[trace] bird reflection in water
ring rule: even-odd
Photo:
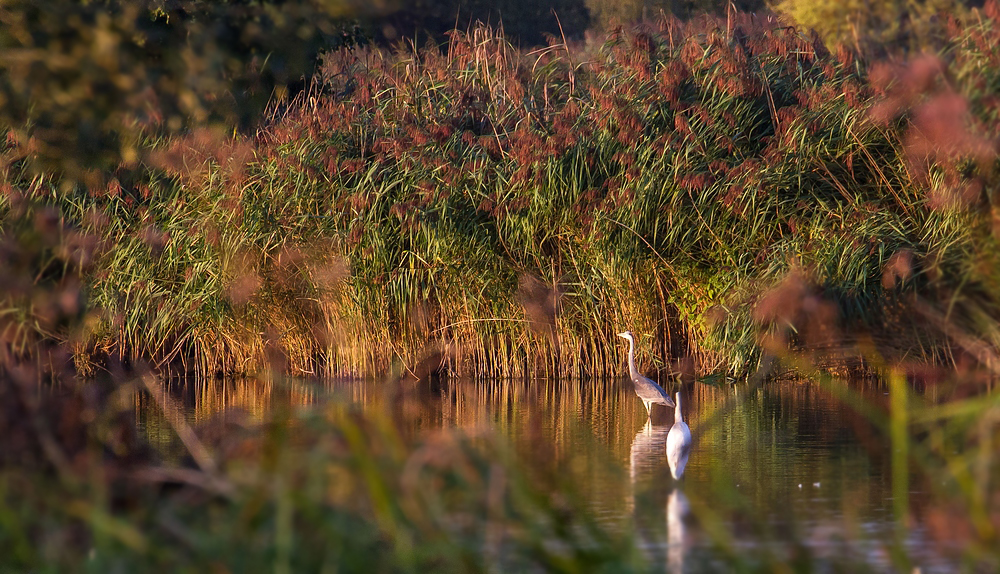
[[[642,527],[642,516],[649,513],[636,508],[637,492],[642,490],[640,484],[653,482],[653,492],[648,492],[646,496],[651,495],[662,502],[664,494],[671,481],[669,477],[672,472],[666,456],[668,436],[673,424],[655,425],[649,420],[635,436],[630,449],[629,472],[631,485],[628,504],[629,513],[637,520],[637,534],[644,540],[640,544],[651,561],[657,562],[663,559],[663,555],[656,556],[649,549],[660,544],[649,544],[650,540],[642,533],[652,534],[653,531],[663,532],[658,528],[647,529]],[[683,573],[687,536],[685,532],[685,519],[690,513],[690,506],[687,498],[681,490],[675,486],[666,497],[666,520],[667,534],[666,559],[667,573]]]
[[[690,512],[690,506],[687,498],[680,489],[675,488],[668,498],[666,506],[667,538],[667,560],[668,572],[679,574],[683,573],[686,542],[685,527],[685,519]]]
[[[648,528],[649,511],[651,507],[649,497],[659,498],[664,492],[660,485],[666,480],[664,452],[667,434],[670,427],[666,425],[655,425],[648,419],[644,425],[635,436],[630,449],[629,466],[630,486],[627,491],[626,507],[629,520],[634,523],[639,541],[639,547],[651,564],[663,559],[652,555],[651,549],[659,544],[649,543],[658,536],[647,536],[660,528]],[[643,503],[636,505],[636,497],[642,497]]]
[[[651,420],[647,420],[645,424],[635,437],[632,443],[630,451],[630,479],[634,489],[636,483],[641,474],[651,473],[662,466],[664,462],[664,450],[666,446],[667,435],[671,427],[667,425],[654,425]]]

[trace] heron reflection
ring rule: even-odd
[[[627,497],[627,506],[629,514],[634,511],[637,485],[643,477],[647,479],[655,477],[657,469],[662,469],[663,461],[663,454],[666,443],[666,438],[670,427],[666,425],[655,425],[648,419],[645,424],[634,437],[630,450],[629,469],[630,486]]]
[[[630,451],[630,478],[633,486],[642,472],[650,472],[661,466],[663,462],[663,454],[667,441],[667,437],[670,427],[666,425],[655,425],[648,419],[645,424],[636,435],[632,443]]]

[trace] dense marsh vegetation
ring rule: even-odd
[[[455,31],[443,46],[376,48],[342,32],[317,73],[293,98],[261,99],[268,85],[280,95],[297,71],[296,54],[262,85],[252,81],[263,60],[239,62],[241,50],[266,55],[274,37],[238,34],[187,83],[176,70],[217,48],[188,42],[218,15],[200,2],[174,14],[155,1],[150,13],[123,10],[108,18],[82,4],[77,19],[16,3],[0,19],[9,31],[29,21],[63,33],[62,55],[84,53],[83,71],[109,79],[33,106],[44,91],[75,86],[68,58],[43,59],[32,34],[1,34],[3,121],[0,267],[0,565],[15,570],[321,570],[646,570],[630,532],[610,529],[590,515],[569,476],[543,476],[491,433],[401,435],[396,412],[362,414],[335,400],[304,413],[279,400],[310,385],[288,375],[380,376],[405,393],[441,372],[470,377],[594,378],[619,371],[622,350],[614,334],[627,327],[642,335],[640,358],[666,358],[643,368],[716,384],[734,376],[749,393],[781,367],[809,377],[826,398],[848,404],[890,444],[895,515],[902,533],[908,528],[910,479],[920,483],[939,528],[963,539],[959,559],[970,570],[996,568],[1000,511],[995,394],[1000,294],[996,165],[1000,75],[1000,8],[993,2],[958,19],[942,19],[938,50],[884,61],[784,24],[768,14],[660,20],[610,31],[599,43],[554,39],[545,47],[521,50],[488,26]],[[278,389],[265,414],[245,422],[210,421],[195,428],[178,412],[159,375],[256,374],[259,386]],[[249,29],[292,31],[332,25],[310,3],[288,17],[265,1],[244,14]],[[136,431],[135,403],[153,400],[178,440],[156,446]],[[811,569],[808,557],[744,560],[731,546],[724,559],[740,570]],[[881,377],[868,395],[838,377],[856,368]],[[92,117],[70,117],[61,106],[99,94]],[[725,547],[727,522],[702,516],[718,546]],[[190,51],[150,51],[152,33]],[[903,544],[887,550],[897,569],[911,566]],[[104,47],[110,37],[127,51],[74,51],[76,45]],[[232,94],[220,96],[215,80],[233,82]]]
[[[74,334],[81,366],[102,353],[180,361],[188,371],[246,373],[262,368],[272,347],[294,372],[356,374],[383,373],[395,360],[411,366],[433,353],[462,375],[547,373],[578,376],[606,373],[617,361],[614,333],[630,325],[659,356],[695,357],[700,369],[745,373],[758,366],[760,326],[796,330],[795,343],[822,350],[824,362],[853,363],[859,342],[887,357],[909,357],[932,363],[954,359],[953,345],[925,315],[957,317],[962,324],[995,314],[991,142],[996,31],[988,18],[958,27],[945,54],[918,58],[909,66],[869,65],[845,47],[834,50],[775,22],[744,15],[683,25],[675,20],[612,34],[604,44],[581,52],[560,44],[522,54],[488,28],[455,33],[444,50],[346,49],[326,54],[321,77],[252,137],[231,137],[205,130],[154,142],[147,179],[112,178],[106,187],[54,196],[59,221],[100,244],[80,281],[88,286],[88,321]],[[757,305],[762,293],[786,277],[780,303]],[[51,185],[36,177],[30,197]]]

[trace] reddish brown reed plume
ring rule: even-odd
[[[883,288],[890,289],[907,280],[912,276],[914,259],[913,252],[908,249],[903,249],[893,254],[883,268],[882,282]]]
[[[208,175],[212,163],[218,166],[228,182],[230,191],[236,190],[246,179],[246,166],[253,156],[254,150],[250,144],[239,139],[229,137],[217,130],[201,128],[184,137],[172,140],[168,148],[152,151],[148,158],[151,164],[173,175],[180,176],[188,185],[199,185]]]
[[[559,303],[562,293],[560,287],[550,285],[533,275],[526,274],[521,276],[517,294],[517,299],[523,309],[530,328],[537,333],[549,335],[554,335],[556,318],[559,311]]]
[[[228,299],[237,305],[243,305],[249,302],[263,285],[263,281],[258,272],[257,265],[257,258],[249,250],[244,250],[232,255],[225,270],[229,280],[225,288],[225,293]]]
[[[904,140],[910,174],[914,181],[929,187],[930,207],[966,207],[979,200],[983,186],[981,176],[989,171],[997,152],[996,142],[986,135],[986,130],[973,116],[968,100],[954,89],[947,72],[947,67],[937,56],[923,55],[904,65],[879,64],[872,67],[871,82],[880,99],[870,107],[869,116],[876,124],[885,125],[900,117],[908,117],[909,123]],[[932,185],[932,174],[935,169],[941,170],[940,184]],[[979,170],[970,173],[964,166],[965,162],[972,162]]]
[[[810,283],[802,271],[793,268],[780,283],[762,296],[753,310],[753,318],[767,330],[762,336],[762,346],[766,349],[776,352],[787,350],[789,346],[798,343],[808,349],[821,349],[828,348],[840,340],[838,325],[840,318],[840,313],[836,305],[822,296]],[[795,342],[791,338],[793,333],[797,334]]]
[[[140,231],[140,237],[143,243],[149,248],[152,255],[159,257],[164,252],[170,241],[170,234],[160,229],[153,225],[147,225]]]

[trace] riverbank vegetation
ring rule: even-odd
[[[955,361],[960,349],[943,325],[954,323],[991,349],[997,341],[986,320],[997,312],[993,253],[995,125],[992,94],[998,33],[988,11],[965,23],[954,22],[947,50],[899,64],[869,62],[845,47],[832,49],[773,20],[744,15],[684,24],[672,19],[611,34],[603,44],[584,48],[561,43],[521,53],[487,27],[456,33],[444,49],[347,48],[326,54],[319,79],[292,101],[275,107],[268,125],[245,137],[203,129],[151,142],[139,175],[125,168],[99,186],[58,193],[53,178],[14,179],[5,197],[7,220],[52,224],[54,261],[72,264],[75,237],[92,242],[78,280],[87,293],[78,310],[87,320],[56,337],[73,340],[79,367],[100,364],[100,357],[146,358],[207,374],[255,372],[276,352],[293,372],[361,375],[415,367],[428,358],[461,375],[597,375],[617,370],[621,352],[614,334],[628,326],[641,335],[642,356],[689,357],[704,371],[749,372],[756,368],[763,342],[786,338],[832,365],[860,365],[861,348],[931,364]]]

